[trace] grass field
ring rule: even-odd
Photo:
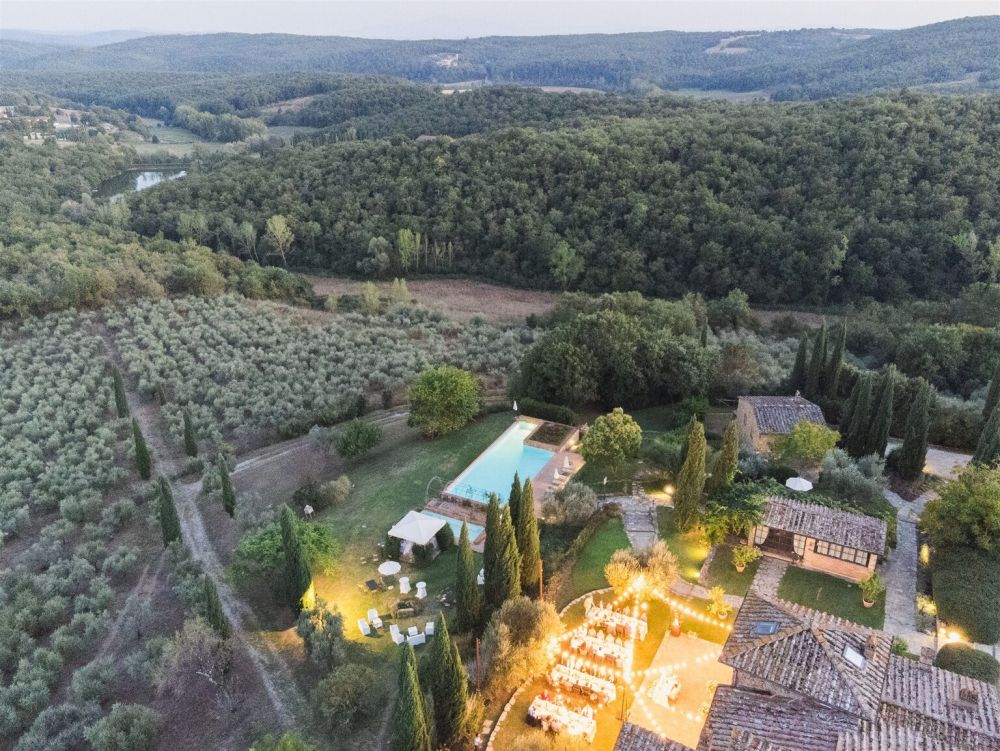
[[[883,594],[871,609],[863,607],[859,588],[856,584],[824,574],[790,566],[781,581],[777,593],[780,598],[849,620],[862,625],[874,628],[882,628],[884,622],[885,598]]]
[[[707,571],[706,587],[722,586],[726,593],[741,596],[745,596],[760,564],[760,559],[748,565],[742,573],[736,571],[732,563],[732,548],[727,545],[719,545]]]
[[[695,533],[683,533],[678,529],[674,519],[673,509],[660,506],[657,510],[659,533],[660,538],[664,540],[670,549],[678,558],[680,576],[687,581],[697,582],[701,567],[709,551],[709,546],[702,536]]]
[[[630,548],[630,543],[625,533],[621,519],[617,517],[608,520],[594,535],[581,552],[572,569],[569,583],[562,594],[561,602],[556,605],[560,608],[577,597],[593,590],[607,587],[608,583],[604,575],[604,568],[616,550]]]

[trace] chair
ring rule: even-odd
[[[390,624],[390,636],[394,643],[398,645],[403,643],[405,640],[405,638],[399,630],[398,626],[395,624]]]
[[[411,590],[409,579],[409,577],[404,576],[399,578],[399,588],[400,594],[408,594]]]
[[[367,616],[368,621],[376,628],[383,628],[383,623],[378,614],[377,609],[373,608],[368,611]]]
[[[407,642],[413,646],[417,646],[426,643],[426,639],[425,634],[419,633],[415,635],[411,635],[407,637]]]
[[[371,636],[371,630],[368,623],[365,619],[358,619],[358,626],[361,632],[365,636]]]
[[[434,636],[435,630],[435,625],[434,621],[430,621],[426,623],[425,632],[426,636]]]
[[[416,636],[418,633],[418,629],[414,626],[410,626],[407,631],[408,635],[412,637],[412,636]]]
[[[417,589],[416,596],[419,599],[423,599],[427,597],[426,582],[421,581],[416,584]]]

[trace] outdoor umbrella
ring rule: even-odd
[[[401,569],[401,565],[395,561],[387,560],[380,564],[377,570],[380,575],[385,576],[391,576],[397,574]]]
[[[791,477],[786,482],[786,486],[793,490],[802,491],[810,491],[813,487],[812,483],[804,478],[798,477]]]

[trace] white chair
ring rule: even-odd
[[[411,590],[409,579],[409,577],[399,577],[399,590],[401,594],[408,594]]]
[[[435,630],[435,623],[432,621],[426,623],[425,632],[426,636],[434,636]]]
[[[416,596],[419,599],[423,599],[427,597],[426,583],[422,581],[416,584],[417,589]]]
[[[398,645],[403,643],[405,640],[405,638],[399,630],[397,624],[390,624],[390,636],[394,643]]]
[[[373,627],[378,628],[383,628],[383,622],[380,618],[377,609],[373,608],[367,612],[367,618]]]
[[[372,633],[368,623],[365,619],[358,619],[358,626],[361,632],[364,636],[368,636]]]
[[[419,633],[416,635],[412,635],[407,637],[407,642],[413,646],[423,645],[426,641],[426,638],[424,634]]]
[[[484,569],[481,569],[477,576],[477,584],[482,587],[485,583]]]
[[[417,635],[419,633],[417,627],[413,626],[410,626],[407,631],[408,635],[412,637]]]

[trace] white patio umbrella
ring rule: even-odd
[[[518,410],[518,406],[516,400],[514,400],[513,403],[513,411],[517,412]]]
[[[798,491],[809,491],[813,489],[813,484],[805,478],[799,477],[790,477],[785,483],[788,488]]]
[[[397,574],[401,569],[400,563],[391,560],[387,560],[380,564],[377,570],[380,575],[385,576],[391,576]]]

